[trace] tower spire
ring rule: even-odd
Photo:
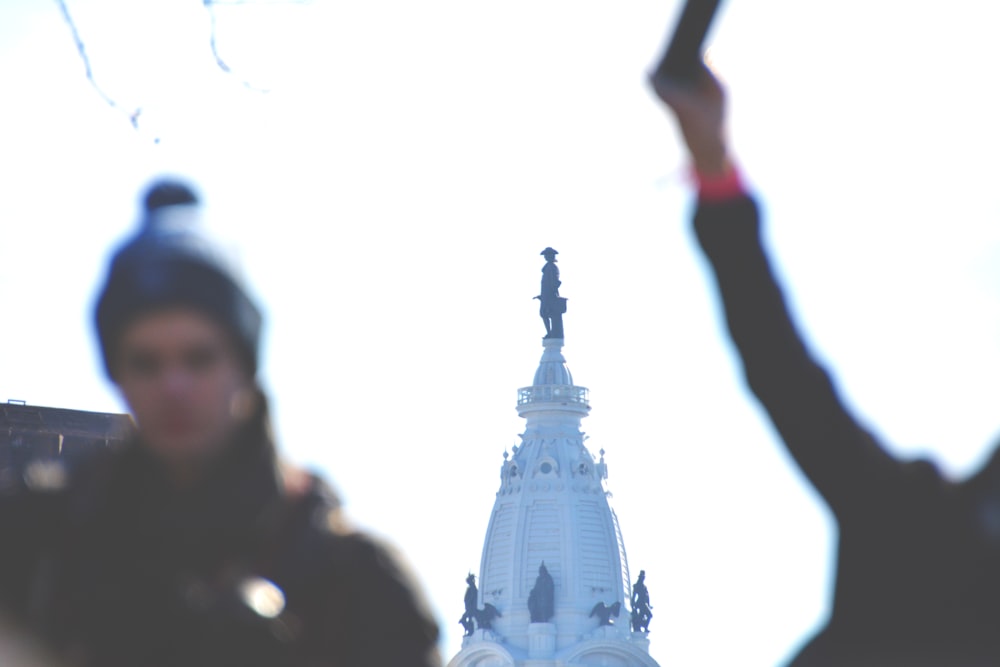
[[[517,412],[526,422],[520,445],[503,457],[501,480],[483,547],[479,588],[467,594],[465,624],[470,616],[486,615],[486,625],[476,624],[463,640],[463,648],[450,662],[448,667],[471,667],[488,663],[500,667],[554,667],[568,663],[585,667],[612,664],[658,667],[649,655],[646,632],[632,632],[625,607],[632,599],[624,542],[606,488],[607,470],[602,449],[600,461],[586,448],[580,422],[590,411],[588,388],[576,385],[562,352],[564,341],[562,322],[566,299],[558,295],[559,282],[554,249],[545,248],[540,312],[546,324],[542,355],[530,386],[518,389]]]

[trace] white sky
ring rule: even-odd
[[[109,251],[134,225],[138,192],[151,176],[166,172],[193,178],[208,204],[209,229],[232,242],[269,317],[263,371],[284,449],[293,460],[321,468],[341,490],[354,517],[403,548],[423,580],[443,626],[446,659],[458,650],[465,574],[476,572],[504,449],[517,443],[516,389],[529,383],[541,352],[536,295],[544,246],[557,247],[568,306],[566,355],[577,382],[591,389],[590,448],[605,450],[632,570],[646,569],[654,609],[650,653],[663,665],[775,665],[788,655],[827,614],[834,534],[828,517],[743,389],[687,219],[691,207],[676,133],[643,84],[678,9],[677,2],[318,0],[310,4],[240,4],[218,8],[218,50],[236,74],[220,72],[209,51],[209,18],[198,0],[69,0],[99,84],[126,109],[141,108],[138,131],[92,89],[55,1],[5,0],[0,11],[0,399],[105,412],[124,409],[99,369],[89,312]],[[996,436],[1000,395],[1000,201],[995,184],[1000,100],[995,91],[1000,9],[988,2],[729,0],[713,32],[713,60],[729,85],[734,149],[763,201],[771,247],[799,318],[817,352],[831,363],[849,404],[901,455],[932,454],[957,476],[974,469]]]

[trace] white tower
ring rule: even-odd
[[[575,385],[562,353],[561,321],[556,337],[543,338],[543,354],[531,386],[518,390],[518,413],[527,421],[521,444],[510,459],[505,451],[499,488],[484,543],[476,608],[480,617],[460,652],[448,663],[450,667],[658,667],[649,654],[646,632],[633,632],[630,622],[630,580],[624,544],[606,486],[607,470],[602,449],[598,460],[586,449],[580,420],[589,413],[588,389]],[[614,608],[617,602],[620,612],[602,620],[601,605]],[[543,564],[551,579],[539,574]],[[545,599],[549,581],[553,592]],[[501,615],[491,614],[490,605]]]

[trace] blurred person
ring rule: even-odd
[[[267,402],[256,380],[262,315],[236,273],[193,225],[199,210],[198,198],[183,182],[160,181],[146,193],[141,229],[115,253],[96,305],[95,322],[107,375],[120,391],[136,423],[138,435],[128,446],[90,458],[68,472],[55,468],[25,475],[24,484],[0,499],[4,549],[0,551],[0,604],[29,622],[74,665],[90,667],[256,666],[429,667],[440,665],[436,644],[439,631],[413,578],[388,546],[350,528],[333,493],[319,477],[280,462],[269,424]]]
[[[754,198],[747,190],[727,146],[724,90],[709,70],[702,65],[694,84],[684,84],[661,73],[651,75],[652,88],[673,113],[690,154],[698,189],[693,229],[715,275],[731,339],[739,353],[748,386],[762,404],[789,452],[831,509],[839,529],[836,580],[829,620],[790,663],[795,666],[1000,666],[1000,455],[996,451],[980,472],[960,483],[945,478],[932,461],[901,461],[891,456],[879,441],[846,410],[827,372],[816,363],[795,327],[760,240],[760,218]]]

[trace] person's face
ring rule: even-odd
[[[142,440],[155,456],[169,465],[182,467],[197,465],[218,453],[239,425],[251,415],[255,394],[251,379],[241,363],[234,343],[224,328],[200,313],[184,309],[171,309],[148,314],[129,324],[121,337],[116,357],[115,379],[138,425]]]

